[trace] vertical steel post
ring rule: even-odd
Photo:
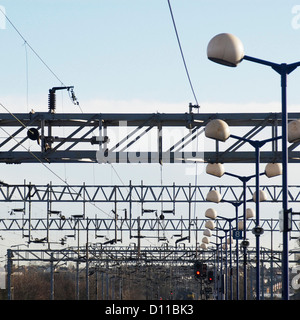
[[[243,246],[243,272],[244,280],[243,278],[244,288],[244,300],[247,300],[247,247],[245,246]],[[244,179],[242,180],[243,184],[243,227],[243,240],[246,241],[246,227],[247,229],[246,222],[246,201],[247,203],[246,196],[246,180]]]
[[[228,240],[227,235],[227,231],[225,231],[225,300],[228,300],[228,247],[227,238]]]
[[[12,271],[11,268],[12,266],[12,262],[11,257],[12,259],[12,253],[11,249],[8,249],[7,252],[7,296],[8,300],[10,300],[12,299],[11,294],[11,275]]]
[[[53,257],[53,253],[51,253],[50,264],[50,300],[54,300],[54,270]]]
[[[130,179],[129,184],[129,239],[133,238],[132,237],[132,183]]]
[[[230,274],[230,300],[233,300],[233,274],[232,257],[232,222],[233,221],[229,220],[229,241],[230,259],[230,266],[229,270]]]
[[[286,97],[287,75],[287,64],[281,64],[281,73],[280,71],[281,78],[282,112],[282,203],[284,215],[284,228],[282,236],[283,236],[283,245],[282,268],[282,281],[282,296],[284,300],[289,300],[289,277],[288,254],[288,212],[287,214],[288,206],[288,160],[287,137],[287,101]]]
[[[188,238],[190,244],[191,241],[191,204],[192,196],[191,187],[191,183],[189,183],[189,195],[188,210],[189,221],[188,232]]]
[[[256,170],[255,168],[256,174],[256,227],[260,226],[260,196],[259,192],[260,190],[260,182],[259,177],[260,179],[259,169],[260,149],[258,144],[255,145],[256,165]],[[260,301],[260,235],[256,233],[256,286],[256,299]]]
[[[236,241],[236,297],[238,301],[239,299],[239,241],[237,236]],[[236,231],[238,231],[238,205],[235,205],[236,215]]]
[[[273,219],[271,219],[271,253],[270,270],[270,288],[271,300],[273,300],[273,253],[274,255],[273,250]]]
[[[89,300],[89,249],[88,245],[89,243],[88,232],[89,220],[87,217],[86,233],[87,231],[86,238],[86,300]]]

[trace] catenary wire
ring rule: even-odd
[[[32,51],[42,63],[52,74],[62,85],[64,85],[60,78],[56,75],[56,74],[48,65],[34,49],[28,42],[18,29],[1,8],[1,6],[0,5],[0,10],[5,17],[9,23],[21,38],[24,42]]]
[[[180,51],[183,62],[187,76],[191,89],[193,95],[196,103],[199,106],[198,100],[195,93],[191,79],[189,73],[185,59],[179,36],[177,29],[175,20],[172,9],[171,5],[170,0],[168,0],[168,4],[172,20],[174,29],[176,34],[176,36]]]

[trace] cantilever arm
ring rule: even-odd
[[[250,56],[244,55],[243,59],[241,60],[246,60],[260,64],[265,65],[272,67],[275,71],[281,74],[282,68],[283,65],[284,67],[284,73],[289,74],[293,71],[298,67],[300,66],[300,61],[294,63],[288,64],[280,64],[256,58]]]
[[[256,58],[250,56],[244,55],[243,60],[246,60],[261,64],[266,65],[272,67],[277,67],[281,65],[279,64],[268,61]]]

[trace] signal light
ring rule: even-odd
[[[194,267],[194,274],[197,279],[201,278],[202,270],[202,263],[200,261],[196,261],[198,262],[195,262]]]
[[[208,283],[212,283],[213,281],[213,271],[208,271],[208,280],[207,278],[208,282]]]

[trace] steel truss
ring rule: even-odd
[[[206,219],[166,218],[164,220],[149,218],[145,219],[135,218],[128,220],[121,219],[117,221],[113,219],[88,218],[84,219],[70,219],[62,220],[58,218],[52,218],[48,220],[44,218],[17,218],[5,219],[0,219],[0,231],[43,231],[47,230],[56,231],[73,231],[84,230],[90,232],[95,231],[95,237],[101,237],[96,232],[112,231],[115,232],[117,222],[117,231],[131,232],[131,238],[138,238],[137,232],[167,232],[178,232],[175,236],[183,236],[185,232],[189,232],[204,231]],[[265,231],[279,231],[279,219],[261,219],[261,227],[263,227]],[[217,227],[221,229],[225,229],[229,226],[228,221],[221,218],[217,220]],[[299,222],[300,220],[293,220],[292,225],[293,231],[298,232],[300,231]],[[247,223],[247,231],[251,231],[255,226],[255,221],[250,219]],[[146,233],[142,233],[141,238],[146,237]]]
[[[266,133],[269,138],[278,136],[278,129],[281,125],[281,113],[245,113],[233,114],[229,113],[211,114],[190,113],[176,114],[153,113],[152,114],[59,114],[48,112],[34,112],[36,113],[0,114],[0,127],[7,137],[0,138],[0,163],[35,163],[39,162],[52,163],[192,163],[197,161],[212,162],[230,162],[255,163],[255,153],[251,146],[245,151],[245,142],[232,139],[221,145],[217,143],[214,148],[205,147],[198,141],[203,137],[206,124],[212,119],[218,118],[227,122],[229,126],[233,128],[238,127],[244,129],[243,137],[249,139],[255,139],[260,135]],[[261,163],[276,162],[281,162],[281,153],[275,140],[267,151],[262,149],[260,159]],[[300,151],[296,150],[299,142],[289,145],[289,163],[298,163],[300,158]],[[289,113],[289,120],[299,119],[300,113]],[[33,142],[28,151],[23,149],[28,141]],[[171,131],[171,137],[167,134],[168,130],[176,130],[176,134]]]
[[[207,193],[212,190],[217,190],[220,194],[223,200],[228,202],[242,201],[243,197],[243,187],[238,185],[219,185],[215,186],[205,185],[177,185],[174,183],[171,185],[144,185],[143,182],[138,185],[129,184],[125,185],[54,185],[51,183],[46,185],[26,184],[12,185],[0,182],[0,202],[51,202],[56,203],[60,202],[101,203],[140,203],[142,210],[145,203],[172,203],[175,207],[175,203],[196,203],[207,202],[206,197]],[[267,202],[278,202],[282,201],[282,186],[274,185],[261,185],[261,189],[265,191],[268,197]],[[288,194],[290,202],[300,203],[300,186],[296,185],[290,185]],[[255,185],[246,185],[246,198],[251,201],[255,189]]]
[[[243,199],[243,187],[236,185],[227,186],[187,185],[143,185],[133,185],[130,181],[129,185],[109,185],[105,186],[93,185],[53,185],[52,183],[45,185],[26,184],[20,185],[11,185],[3,183],[0,187],[0,202],[6,202],[16,203],[17,208],[12,209],[10,217],[0,218],[0,231],[11,230],[11,231],[24,230],[73,230],[77,228],[81,230],[100,231],[120,230],[127,231],[143,231],[151,231],[155,230],[170,231],[188,230],[192,231],[204,229],[205,219],[192,219],[192,204],[207,202],[206,195],[210,190],[215,189],[221,194],[222,201],[226,203],[240,203]],[[114,214],[109,219],[96,217],[91,218],[90,215],[85,215],[87,203],[98,204],[115,204],[115,212],[122,205],[122,213]],[[72,216],[68,217],[64,211],[51,210],[54,203],[82,203],[82,214],[78,217]],[[261,187],[267,194],[269,203],[275,203],[281,202],[282,186],[266,185]],[[47,204],[46,217],[31,217],[32,204],[40,202]],[[300,199],[300,186],[289,186],[289,202],[299,203]],[[251,201],[256,186],[246,186],[246,197]],[[178,205],[184,205],[188,218],[178,217],[182,209]],[[134,218],[132,205],[139,204],[138,218]],[[105,212],[96,210],[97,215],[103,216]],[[162,210],[161,204],[168,206],[168,210]],[[299,230],[298,225],[294,219],[295,230]],[[95,209],[100,209],[96,205]]]
[[[199,260],[208,265],[210,270],[213,270],[215,278],[213,288],[210,292],[227,294],[234,291],[232,284],[234,264],[237,268],[236,256],[229,250],[209,249],[201,252],[197,247],[181,245],[174,247],[165,244],[159,247],[122,246],[109,246],[87,245],[83,247],[71,247],[60,250],[46,249],[42,250],[22,249],[7,249],[7,275],[8,299],[12,299],[12,285],[14,272],[19,270],[14,267],[26,262],[50,265],[50,299],[54,299],[54,272],[60,272],[60,265],[67,263],[73,263],[76,267],[76,291],[77,299],[79,299],[79,285],[80,277],[79,272],[85,271],[85,287],[86,299],[89,299],[90,291],[90,280],[93,274],[99,272],[106,275],[106,282],[109,278],[109,274],[114,279],[117,275],[119,284],[125,276],[130,278],[130,272],[134,274],[140,286],[144,284],[147,288],[158,286],[154,278],[148,277],[148,285],[140,281],[146,277],[144,271],[148,268],[156,268],[157,273],[162,268],[166,268],[161,270],[164,278],[171,275],[170,269],[174,272],[172,276],[173,281],[184,279],[184,284],[187,285],[187,280],[192,282],[188,285],[192,288],[194,284],[198,282],[194,280],[193,267],[194,263]],[[268,286],[273,294],[273,283],[278,282],[278,278],[275,279],[273,272],[274,265],[279,265],[282,259],[282,252],[277,250],[272,250],[265,248],[261,248],[260,253],[262,263],[269,264],[273,274],[266,274],[266,279],[272,279]],[[253,265],[255,265],[256,253],[254,248],[248,248],[247,253],[247,259],[248,269],[253,273]],[[289,252],[289,262],[294,263],[299,263],[300,251]],[[230,258],[230,270],[220,261],[228,261]],[[203,278],[200,283],[208,288],[209,284]],[[224,279],[224,286],[220,285],[220,279]],[[171,286],[174,290],[174,282]],[[104,296],[102,288],[102,297]],[[229,290],[229,282],[231,286]],[[238,259],[243,259],[242,256]]]
[[[206,219],[193,215],[192,204],[207,202],[206,195],[210,190],[215,189],[220,192],[223,202],[236,205],[243,202],[243,188],[237,185],[227,186],[207,186],[177,185],[161,186],[140,184],[96,186],[92,185],[53,185],[52,183],[45,185],[24,184],[20,185],[10,185],[3,183],[0,187],[0,202],[14,203],[16,207],[12,209],[9,217],[0,218],[0,231],[22,231],[23,237],[28,237],[30,242],[35,240],[32,236],[33,231],[46,231],[47,235],[43,242],[50,242],[50,231],[68,232],[73,231],[74,238],[77,231],[82,230],[95,233],[95,238],[102,237],[105,232],[111,232],[115,233],[114,243],[121,241],[124,234],[129,232],[129,238],[155,237],[159,240],[165,240],[165,232],[176,238],[178,242],[185,238],[190,241],[192,233],[205,230]],[[281,186],[261,186],[268,195],[270,203],[281,203]],[[267,231],[279,231],[279,219],[261,219],[261,226]],[[300,186],[290,186],[289,191],[290,202],[298,203],[300,198]],[[33,205],[39,202],[46,203],[46,215],[32,216]],[[64,203],[72,203],[81,204],[80,215],[72,215],[69,208],[63,208]],[[115,211],[103,219],[105,211],[99,208],[96,204],[110,204],[114,204]],[[219,218],[216,226],[223,230],[228,228],[228,219]],[[246,196],[251,202],[255,186],[247,186]],[[89,202],[95,205],[93,214],[86,214],[86,206]],[[292,226],[292,231],[299,231],[299,221],[293,217]],[[255,226],[254,220],[248,220],[246,226],[247,230],[252,230]],[[52,205],[56,203],[62,204],[61,211],[53,209]],[[166,210],[162,210],[161,204],[165,204]],[[133,208],[133,204],[139,204],[138,208]],[[184,211],[186,216],[181,216]],[[234,228],[237,222],[233,222]]]
[[[37,249],[9,249],[11,261],[48,262],[78,262],[86,263],[86,262],[103,264],[104,267],[124,264],[161,264],[192,265],[197,260],[201,260],[210,263],[215,263],[217,249],[209,249],[204,251],[200,250],[193,246],[186,246],[182,245],[177,247],[169,246],[165,244],[160,247],[148,247],[126,246],[100,246],[95,245],[87,247],[78,247],[66,248],[61,250],[49,249],[45,249],[41,250]],[[280,263],[282,256],[282,251],[276,250],[272,250],[265,248],[261,248],[262,262],[269,263],[273,259],[275,263]],[[300,250],[294,250],[289,253],[291,263],[298,263],[300,256]],[[247,261],[252,264],[255,260],[255,248],[250,247],[247,251],[248,256]],[[224,258],[226,253],[230,254],[229,250],[223,250]],[[235,254],[232,253],[233,257],[233,261],[235,261]]]

